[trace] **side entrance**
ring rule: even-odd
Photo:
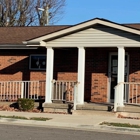
[[[109,78],[109,92],[108,96],[109,94],[108,100],[109,98],[109,102],[114,102],[114,88],[117,84],[118,68],[118,54],[116,53],[110,53],[109,56],[109,68],[108,72]],[[125,59],[125,74],[124,76],[125,82],[128,82],[129,72],[129,56],[126,52]]]

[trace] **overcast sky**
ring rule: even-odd
[[[92,19],[97,17],[100,18],[104,18],[110,20],[114,22],[121,23],[140,23],[140,0],[66,0],[66,4],[65,11],[63,18],[56,24],[59,25],[70,25],[77,24],[84,21]]]

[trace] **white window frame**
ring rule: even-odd
[[[38,70],[38,71],[42,70],[46,70],[46,65],[45,68],[38,68],[40,67],[36,68],[32,68],[31,65],[32,58],[31,60],[32,56],[44,56],[45,58],[45,64],[46,62],[46,54],[31,54],[29,57],[29,69],[32,70]]]

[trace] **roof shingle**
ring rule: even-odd
[[[4,45],[5,44],[22,44],[22,41],[29,40],[33,38],[34,38],[48,34],[68,27],[70,26],[66,25],[64,26],[53,26],[37,27],[39,26],[35,27],[0,27],[0,44]]]
[[[14,45],[21,45],[23,44],[22,41],[30,40],[34,38],[40,37],[41,36],[46,35],[53,32],[58,31],[62,29],[64,29],[68,27],[70,27],[70,25],[63,25],[61,26],[49,26],[41,27],[43,26],[39,27],[40,26],[32,27],[0,27],[0,45],[7,45],[5,44]],[[136,29],[140,30],[140,23],[136,23],[138,24],[122,24],[122,25],[130,27]]]

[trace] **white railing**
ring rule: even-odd
[[[74,102],[74,96],[75,88],[74,88],[77,83],[76,81],[67,81],[57,80],[53,80],[52,83],[52,101],[56,100],[59,101]]]
[[[117,111],[117,107],[121,106],[120,105],[120,100],[121,96],[119,92],[121,90],[119,90],[123,85],[123,92],[124,90],[123,97],[123,103],[130,104],[140,105],[140,83],[132,82],[123,82],[125,83],[120,83],[114,88],[115,90],[115,96],[114,107],[114,111]]]
[[[0,81],[0,101],[17,101],[18,98],[28,98],[36,100],[41,99],[39,98],[44,98],[45,94],[45,81]]]

